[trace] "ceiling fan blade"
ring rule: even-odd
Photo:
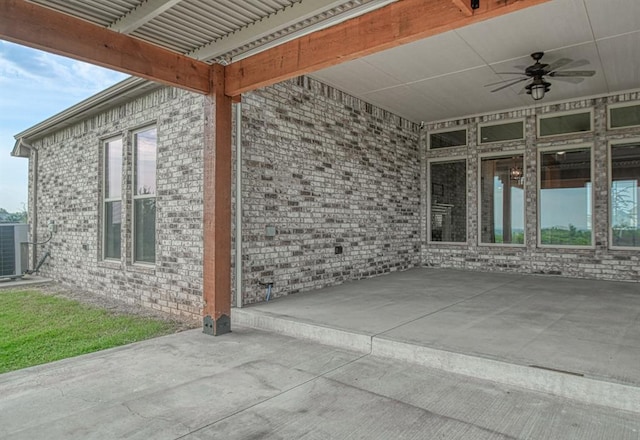
[[[573,62],[573,60],[568,58],[562,58],[550,63],[545,69],[549,72],[556,70],[572,62]]]
[[[560,71],[550,72],[548,75],[552,77],[590,77],[594,75],[595,75],[595,71],[591,70],[586,70],[582,71]]]
[[[513,78],[509,78],[511,79],[502,80],[495,82],[483,85],[485,86],[483,87],[488,87],[493,86],[507,82],[511,81],[515,81],[514,80]]]
[[[554,79],[558,81],[566,82],[574,84],[578,84],[584,81],[585,78],[583,77],[555,77]]]
[[[524,75],[524,68],[523,71],[517,72],[494,72],[499,75],[505,74],[503,75],[510,75],[514,74],[519,75]]]
[[[559,70],[574,69],[580,67],[582,67],[590,64],[590,61],[589,61],[585,59],[580,59],[582,60],[577,60],[570,63],[559,68],[553,69],[555,70]]]
[[[526,77],[524,78],[523,78],[513,81],[495,89],[491,90],[491,92],[494,92],[502,90],[518,83],[524,81],[526,81],[530,78]]]

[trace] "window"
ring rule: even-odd
[[[430,236],[432,242],[466,242],[467,236],[466,160],[435,161],[429,164],[430,188]]]
[[[581,246],[588,246],[592,244],[591,203],[592,192],[591,187],[591,153],[588,147],[578,149],[545,151],[541,152],[539,208],[540,214],[540,224],[539,239],[541,245]]]
[[[156,228],[156,170],[157,136],[156,128],[152,127],[134,133],[133,172],[133,253],[134,262],[155,263]]]
[[[429,149],[435,149],[452,147],[459,146],[467,146],[467,131],[465,127],[464,129],[433,132],[429,134]]]
[[[640,247],[640,207],[638,203],[640,192],[640,142],[615,145],[611,146],[611,228],[611,245],[615,247]]]
[[[104,178],[103,187],[103,259],[121,259],[121,254],[122,202],[122,165],[123,156],[122,151],[123,147],[122,138],[107,140],[103,145],[103,174]]]
[[[613,129],[618,128],[640,126],[640,104],[636,103],[632,104],[620,104],[609,107],[609,128]]]
[[[501,142],[524,139],[524,122],[521,120],[517,121],[504,123],[481,125],[479,130],[480,136],[479,143],[482,144],[496,142]]]
[[[500,244],[524,244],[524,188],[523,155],[496,158],[482,158],[480,166],[480,203],[481,243]]]
[[[566,114],[559,114],[538,118],[538,136],[542,137],[592,131],[592,111],[586,111],[586,112]]]

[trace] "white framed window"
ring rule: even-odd
[[[429,190],[429,217],[429,242],[434,242],[466,244],[467,240],[467,163],[465,158],[450,158],[433,160],[428,161]]]
[[[133,263],[146,263],[151,264],[155,263],[156,253],[156,186],[157,140],[157,131],[156,126],[144,128],[133,133],[133,216],[132,239]]]
[[[500,142],[506,142],[518,140],[523,140],[525,136],[524,127],[524,119],[513,119],[496,122],[478,124],[478,144],[484,144]]]
[[[479,155],[479,214],[480,224],[479,245],[497,245],[524,246],[525,240],[525,171],[523,151],[508,154]]]
[[[608,111],[608,120],[607,124],[609,129],[629,128],[634,127],[640,127],[640,102],[637,101],[633,102],[628,102],[609,105],[607,109]]]
[[[457,127],[451,127],[444,129],[429,131],[428,136],[428,149],[431,150],[446,148],[467,146],[468,142],[467,137],[467,126],[459,126]]]
[[[574,134],[584,132],[589,132],[593,131],[593,116],[594,118],[593,108],[585,110],[583,109],[579,110],[560,112],[538,116],[537,121],[537,134],[538,138],[542,138],[563,135]]]
[[[621,249],[640,248],[640,139],[610,142],[609,182],[610,206],[610,248]]]
[[[103,177],[102,232],[102,258],[106,260],[121,260],[122,204],[122,179],[123,157],[123,142],[121,137],[106,140],[103,143],[102,153],[103,165]]]
[[[575,248],[594,247],[592,218],[593,202],[593,166],[592,149],[590,145],[577,145],[560,149],[556,147],[541,149],[539,153],[538,186],[538,245],[544,247],[568,247]]]

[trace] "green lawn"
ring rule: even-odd
[[[98,308],[87,306],[71,300],[42,294],[36,291],[11,290],[0,292],[0,373],[10,371],[121,345],[173,332],[177,330],[177,324],[171,322],[129,315],[117,315]]]

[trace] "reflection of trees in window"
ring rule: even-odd
[[[590,148],[562,151],[541,152],[540,186],[540,244],[559,245],[590,245],[592,241],[591,210],[591,165]]]
[[[635,247],[640,246],[639,211],[638,200],[640,189],[640,145],[634,144],[625,144],[611,146],[611,231],[612,235],[611,242],[613,246],[624,246]]]
[[[430,188],[431,194],[430,219],[431,241],[450,242],[466,242],[467,238],[466,226],[467,220],[466,189],[466,160],[461,160],[444,162],[431,162],[430,167]]]
[[[480,196],[481,212],[480,216],[481,226],[481,243],[524,244],[524,190],[523,159],[522,155],[512,157],[498,158],[486,158],[481,160],[481,171]]]
[[[123,146],[122,139],[114,139],[104,143],[103,170],[104,181],[103,208],[103,258],[108,259],[121,259],[121,253],[122,199],[122,150]]]
[[[134,137],[134,194],[133,198],[134,208],[133,242],[134,246],[134,261],[151,263],[155,263],[156,227],[156,167],[157,135],[156,128],[154,127],[136,133]]]

